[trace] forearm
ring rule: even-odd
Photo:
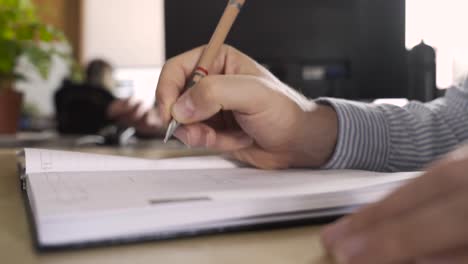
[[[289,152],[293,154],[289,163],[291,167],[306,167],[319,168],[329,160],[333,155],[338,135],[338,120],[336,112],[331,106],[318,104],[306,111],[298,118],[296,128],[293,130],[297,133],[291,137],[293,142],[291,151]]]
[[[419,169],[425,165],[451,150],[457,145],[468,138],[468,98],[465,92],[458,89],[451,89],[444,98],[425,104],[413,102],[402,108],[397,106],[364,104],[335,99],[324,98],[318,101],[323,104],[330,104],[338,114],[338,136],[334,153],[324,168],[339,168],[362,169],[381,171],[395,171]]]
[[[386,116],[377,106],[373,105],[350,101],[339,99],[324,98],[317,101],[321,104],[326,104],[332,106],[337,113],[338,121],[338,129],[337,140],[333,154],[323,168],[332,169],[353,169],[384,170],[389,156],[389,127]]]

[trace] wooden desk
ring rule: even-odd
[[[331,263],[326,257],[319,241],[318,234],[319,228],[312,226],[269,231],[251,232],[209,236],[160,242],[153,242],[121,246],[60,252],[56,253],[37,253],[33,246],[27,218],[21,194],[16,167],[14,150],[0,150],[0,262],[7,264],[19,263],[23,264],[36,263],[50,263],[54,264],[65,263],[69,264],[78,263],[110,263],[114,264],[125,263],[201,263],[205,264],[214,263],[218,264],[261,263],[276,264],[274,263],[321,264]],[[162,157],[168,154],[161,150],[153,153],[144,152],[143,156]],[[110,151],[97,151],[102,152],[112,153]]]

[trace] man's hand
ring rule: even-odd
[[[159,81],[156,94],[158,109],[166,126],[172,117],[184,125],[176,131],[175,136],[187,145],[195,147],[205,147],[229,153],[234,157],[257,167],[269,169],[285,168],[295,166],[316,167],[324,164],[333,152],[337,135],[337,118],[333,108],[326,106],[318,106],[282,83],[263,67],[244,54],[229,46],[224,46],[213,66],[209,70],[209,75],[182,95],[185,85],[202,53],[203,47],[192,50],[168,61],[164,67]]]
[[[352,216],[348,217],[325,229],[322,235],[324,243],[340,264],[378,264],[395,263],[447,263],[454,264],[468,262],[468,146],[454,152],[430,168],[426,174],[398,190],[379,203],[372,205]]]
[[[160,116],[157,112],[157,109],[153,109],[145,110],[140,102],[139,102],[130,98],[128,99],[117,99],[113,101],[110,105],[107,110],[107,114],[108,118],[116,122],[121,125],[134,127],[137,131],[139,133],[143,135],[154,136],[163,134],[163,125]]]

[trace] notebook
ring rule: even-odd
[[[204,156],[153,160],[42,149],[25,149],[19,157],[20,178],[29,210],[37,247],[42,250],[89,246],[174,238],[231,231],[273,227],[327,220],[351,213],[361,206],[377,201],[402,184],[418,176],[420,172],[396,173],[383,173],[347,170],[326,171],[302,169],[271,171],[250,168],[218,156]]]

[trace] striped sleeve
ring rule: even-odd
[[[427,164],[453,149],[459,144],[468,139],[468,88],[455,87],[448,90],[445,96],[428,103],[412,102],[403,107],[399,107],[391,105],[378,105],[353,102],[339,99],[325,98],[317,99],[318,103],[327,104],[333,107],[337,112],[339,130],[337,143],[334,154],[324,168],[331,169],[362,169],[378,171],[404,171],[420,169]]]

